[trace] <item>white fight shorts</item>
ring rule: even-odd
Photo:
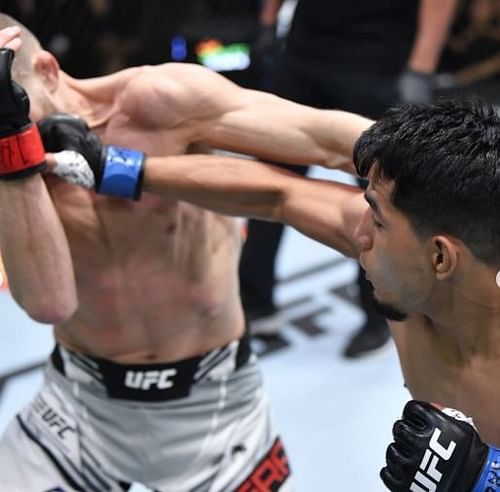
[[[61,347],[56,347],[46,368],[44,384],[32,402],[17,415],[0,440],[0,492],[6,492],[124,492],[136,481],[158,492],[283,492],[291,490],[289,464],[283,447],[271,424],[267,399],[263,393],[261,375],[246,337],[201,356],[166,364],[124,365],[71,352]]]

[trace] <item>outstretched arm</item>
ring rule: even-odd
[[[123,97],[125,110],[135,119],[147,120],[156,127],[175,128],[186,143],[203,142],[213,147],[256,156],[263,160],[296,164],[317,164],[327,167],[352,171],[352,153],[354,144],[363,130],[371,125],[372,121],[358,115],[334,110],[320,110],[291,102],[268,93],[244,89],[216,73],[197,65],[169,63],[163,66],[145,70],[129,84]]]
[[[47,157],[53,173],[70,182],[94,189],[99,193],[128,198],[139,199],[143,190],[155,193],[177,201],[187,201],[204,208],[228,215],[245,216],[286,223],[296,228],[303,233],[350,256],[356,256],[357,252],[354,237],[354,231],[367,207],[358,188],[333,182],[303,178],[272,165],[242,158],[201,154],[147,158],[136,151],[107,146],[102,149],[98,137],[90,132],[83,121],[68,115],[56,115],[39,122],[46,148],[57,153]]]
[[[366,204],[359,188],[329,181],[303,178],[274,166],[250,160],[201,154],[195,155],[147,158],[144,176],[144,190],[153,192],[175,200],[187,201],[204,208],[228,215],[252,217],[270,221],[282,222],[295,228],[306,235],[338,250],[346,255],[356,257],[357,253],[354,237],[354,231],[366,209]]]
[[[72,183],[95,189],[98,193],[139,200],[143,190],[162,195],[176,201],[188,201],[198,206],[224,214],[252,217],[289,224],[305,234],[350,256],[356,256],[357,250],[354,232],[367,208],[359,188],[333,182],[303,178],[272,165],[238,157],[198,154],[146,158],[142,153],[113,146],[102,146],[99,137],[90,131],[83,120],[67,114],[55,114],[39,122],[40,131],[47,151],[56,153],[48,156],[51,172]]]

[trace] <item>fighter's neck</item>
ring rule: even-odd
[[[464,360],[470,360],[476,357],[483,358],[500,358],[500,289],[496,285],[486,286],[484,284],[482,288],[462,288],[452,292],[447,296],[446,300],[442,299],[429,310],[428,319],[434,333],[455,346],[456,350]]]
[[[124,82],[124,78],[117,75],[87,79],[75,79],[62,72],[59,93],[59,100],[62,106],[59,110],[76,114],[85,119],[91,128],[97,127],[102,125],[108,120],[116,99],[117,94],[119,94],[119,88]]]

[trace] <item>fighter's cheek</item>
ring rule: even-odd
[[[366,251],[361,252],[359,258],[359,262],[361,266],[366,273],[369,280],[376,277],[376,273],[380,271],[381,262],[379,256],[375,250],[371,249]]]

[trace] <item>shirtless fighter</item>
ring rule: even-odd
[[[334,111],[329,135],[333,146],[347,158],[353,151],[357,173],[370,179],[364,197],[358,188],[336,183],[302,178],[266,164],[234,158],[198,155],[146,159],[142,188],[172,200],[182,200],[223,213],[248,216],[284,222],[318,240],[360,260],[374,288],[376,299],[390,320],[408,389],[417,399],[459,409],[474,418],[478,433],[468,424],[458,424],[456,411],[450,418],[426,403],[412,402],[394,428],[395,443],[390,446],[382,478],[392,491],[483,492],[497,490],[500,456],[500,426],[497,415],[500,403],[498,375],[500,368],[500,230],[500,118],[492,107],[478,100],[448,100],[426,106],[408,105],[389,110],[381,120],[367,128],[367,121]],[[74,167],[68,167],[68,150],[50,157],[51,171],[71,182],[100,188],[101,177],[108,173],[107,150],[90,137],[83,123],[64,115],[46,119],[40,127],[50,150],[70,149],[85,157]],[[88,183],[81,179],[85,174],[93,177]]]
[[[290,472],[284,450],[270,422],[267,399],[263,393],[261,375],[250,352],[239,294],[237,268],[241,239],[237,222],[182,202],[144,192],[139,202],[98,195],[53,176],[42,177],[43,160],[37,134],[29,125],[27,97],[20,86],[10,84],[11,53],[3,50],[0,54],[0,86],[2,130],[0,172],[0,243],[13,297],[33,319],[53,325],[57,344],[47,365],[45,384],[32,403],[17,416],[0,441],[0,490],[32,492],[45,490],[118,491],[134,480],[159,491],[213,491],[288,490]],[[54,57],[42,49],[32,33],[21,26],[0,31],[0,45],[18,49],[12,67],[14,79],[26,89],[31,103],[29,116],[34,122],[57,110],[81,115],[105,142],[141,149],[128,155],[130,173],[125,181],[105,175],[102,189],[132,198],[135,194],[130,182],[139,179],[143,155],[181,155],[197,144],[256,154],[265,159],[339,166],[350,159],[338,160],[336,142],[331,141],[332,114],[296,105],[267,94],[242,89],[217,74],[197,65],[176,64],[128,69],[107,77],[77,81],[61,71]],[[13,19],[0,15],[0,28],[17,24]]]

